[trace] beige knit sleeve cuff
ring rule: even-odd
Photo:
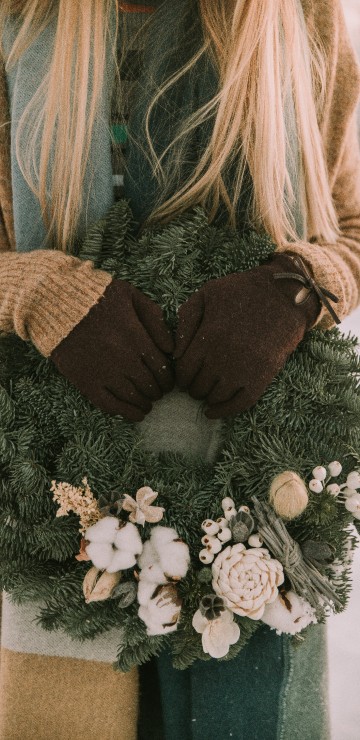
[[[24,340],[30,340],[44,356],[49,356],[53,350],[71,331],[98,301],[113,278],[109,273],[94,268],[92,261],[83,261],[60,252],[49,250],[38,250],[26,254],[3,252],[0,256],[0,329],[8,334],[14,332]]]
[[[297,242],[278,247],[276,251],[299,255],[303,259],[319,286],[332,292],[339,299],[338,303],[330,301],[333,308],[337,316],[342,320],[348,315],[351,307],[351,297],[354,292],[357,293],[357,288],[352,285],[350,281],[354,280],[349,271],[344,271],[344,265],[342,260],[337,256],[333,246],[324,245],[308,242]],[[336,322],[323,304],[314,325],[326,330],[336,326]]]

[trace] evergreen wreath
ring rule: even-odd
[[[125,671],[170,647],[174,667],[184,669],[197,659],[232,659],[261,624],[294,635],[345,607],[349,593],[351,556],[356,540],[352,523],[360,529],[360,424],[359,362],[356,337],[342,335],[337,328],[325,332],[315,327],[306,336],[254,408],[223,423],[223,446],[213,465],[167,452],[156,454],[143,450],[136,424],[102,413],[81,396],[34,347],[12,335],[0,338],[0,568],[1,584],[17,603],[42,601],[37,620],[45,630],[63,630],[77,640],[91,639],[113,627],[120,628],[116,668]],[[269,237],[248,229],[242,233],[209,224],[202,208],[196,208],[168,225],[145,230],[137,239],[129,204],[120,200],[88,233],[77,254],[136,286],[161,306],[170,327],[175,328],[178,307],[207,280],[258,266],[276,250]]]

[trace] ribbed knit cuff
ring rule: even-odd
[[[16,332],[23,340],[30,340],[44,356],[49,356],[53,350],[71,331],[100,299],[113,277],[107,272],[95,269],[91,261],[83,261],[60,252],[49,250],[40,250],[25,254],[7,252],[0,255],[0,328],[6,332]]]
[[[348,314],[349,310],[345,287],[340,274],[340,270],[336,269],[334,250],[327,246],[308,242],[297,242],[277,248],[276,252],[285,252],[291,254],[298,254],[303,259],[319,286],[332,292],[339,299],[338,303],[332,303],[333,308],[341,320]],[[336,322],[323,304],[314,325],[326,330],[336,326]]]

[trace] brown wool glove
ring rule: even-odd
[[[108,286],[100,300],[51,353],[50,357],[60,372],[85,396],[97,407],[113,415],[119,414],[131,421],[141,421],[152,408],[152,403],[174,387],[174,380],[168,355],[173,351],[174,343],[170,332],[166,326],[160,307],[129,283],[121,280],[113,280]]]
[[[274,279],[276,273],[301,273],[289,255],[282,253],[274,256],[271,261],[253,269],[210,281],[188,299],[179,309],[179,319],[174,356],[176,360],[176,379],[180,388],[187,389],[192,398],[206,400],[206,416],[213,419],[237,414],[253,406],[263,393],[302,339],[305,333],[315,322],[321,307],[320,301],[315,291],[310,291],[295,278]],[[301,290],[303,302],[296,303],[295,299]]]

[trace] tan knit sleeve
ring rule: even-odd
[[[15,333],[25,340],[31,340],[43,355],[48,356],[59,343],[89,311],[102,295],[112,279],[111,275],[103,271],[95,269],[91,261],[83,261],[60,252],[49,250],[38,250],[28,253],[0,252],[0,330],[6,333]]]
[[[308,265],[318,283],[339,297],[339,304],[332,304],[340,319],[343,319],[360,304],[360,151],[356,109],[360,96],[360,69],[346,29],[344,15],[339,0],[318,0],[315,4],[319,29],[321,23],[326,39],[329,56],[329,72],[327,101],[323,114],[321,129],[323,137],[333,198],[339,221],[340,235],[336,243],[310,242],[296,242],[291,248],[279,246],[277,251],[288,251],[299,254]],[[324,306],[315,322],[323,329],[330,328],[336,324]]]

